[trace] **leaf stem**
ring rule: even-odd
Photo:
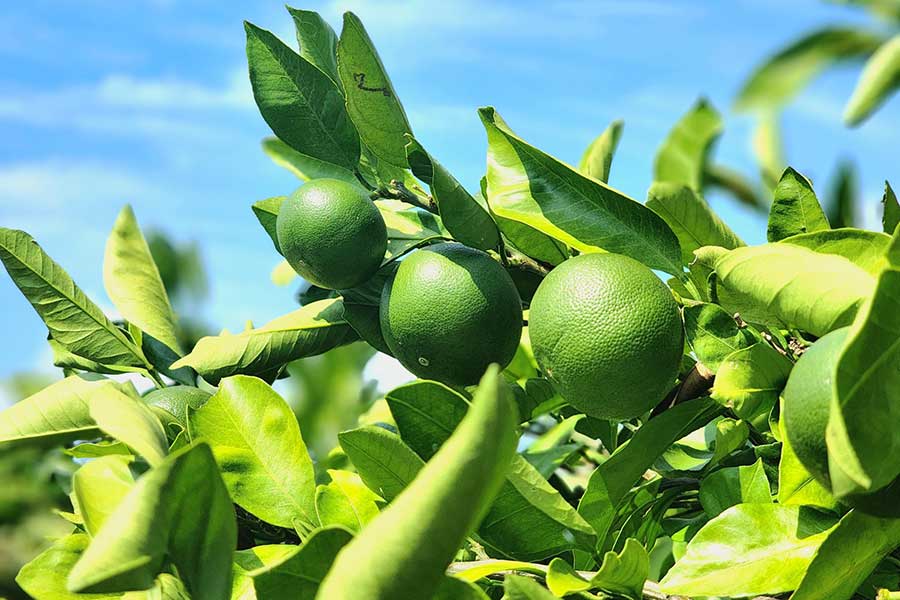
[[[434,214],[439,215],[438,206],[431,195],[427,195],[423,197],[415,193],[407,188],[404,183],[398,180],[391,180],[389,185],[376,190],[373,195],[374,199],[380,198],[400,200],[407,203],[424,209]]]

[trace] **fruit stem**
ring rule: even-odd
[[[517,251],[508,248],[506,249],[507,259],[504,265],[509,267],[532,271],[542,276],[546,276],[551,270],[537,261]]]

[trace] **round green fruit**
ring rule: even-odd
[[[607,253],[592,253],[571,258],[552,270],[540,285],[531,302],[529,318],[529,331],[534,355],[542,371],[555,385],[563,397],[578,410],[596,418],[622,420],[636,417],[657,405],[674,385],[683,353],[683,327],[680,311],[669,289],[649,268],[629,257]]]
[[[831,485],[826,438],[826,432],[830,411],[836,366],[850,329],[845,327],[826,334],[810,346],[793,367],[782,395],[783,399],[782,416],[785,434],[792,449],[801,463],[817,481],[830,491]],[[842,499],[846,504],[869,514],[884,517],[900,517],[900,477],[886,487],[871,493],[853,494]]]
[[[312,284],[327,289],[346,289],[359,285],[372,277],[382,263],[387,248],[387,230],[380,212],[361,187],[343,181],[331,179],[315,179],[303,185],[283,202],[276,220],[276,232],[282,254],[297,273]]]
[[[431,379],[458,386],[476,384],[492,362],[504,367],[512,360],[517,349],[522,329],[522,311],[520,297],[513,281],[500,264],[485,253],[457,243],[442,243],[415,251],[400,262],[395,274],[383,290],[380,306],[380,323],[387,346],[404,367],[420,378]]]

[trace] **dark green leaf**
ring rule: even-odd
[[[257,600],[282,600],[289,589],[292,600],[314,600],[320,584],[326,575],[339,551],[348,544],[353,537],[352,532],[341,527],[333,526],[316,530],[306,541],[275,564],[267,565],[258,571],[249,573],[253,577]]]
[[[344,105],[344,99],[337,85],[325,73],[292,50],[271,33],[250,23],[245,23],[250,79],[255,99],[262,115],[275,134],[289,146],[300,153],[351,171],[356,168],[360,155],[359,138]]]
[[[337,48],[338,73],[346,96],[346,107],[363,143],[379,158],[398,167],[407,167],[405,134],[413,134],[407,117],[375,48],[359,18],[351,12],[345,12],[343,26]]]
[[[507,575],[504,580],[504,589],[505,593],[504,598],[507,600],[554,600],[556,597],[533,580],[522,576],[514,575]]]
[[[701,98],[681,119],[672,130],[658,151],[654,165],[654,181],[680,184],[689,187],[698,192],[702,191],[704,173],[709,154],[714,143],[721,134],[723,128],[720,113],[705,99]]]
[[[881,45],[868,60],[851,97],[846,106],[844,114],[844,120],[847,125],[854,126],[858,125],[868,118],[872,113],[894,93],[900,84],[900,35],[896,35]]]
[[[704,510],[711,518],[717,516],[732,506],[744,503],[772,503],[769,483],[763,468],[762,460],[758,459],[753,465],[723,468],[712,473],[702,480],[700,488],[699,499]]]
[[[337,50],[337,35],[327,22],[316,12],[289,7],[286,7],[294,22],[301,57],[317,67],[339,85],[336,54]]]
[[[678,276],[682,274],[680,249],[677,238],[665,222],[649,209],[607,185],[585,176],[565,164],[533,147],[514,134],[493,108],[482,108],[479,112],[488,136],[488,158],[487,191],[491,209],[496,215],[522,223],[581,251],[603,250],[627,255],[653,268]]]
[[[582,156],[577,169],[583,174],[608,184],[611,165],[624,125],[623,120],[615,120],[589,145]]]
[[[788,166],[776,187],[774,201],[770,209],[767,233],[767,239],[771,242],[776,242],[795,235],[829,229],[829,223],[808,179]]]
[[[276,196],[256,202],[252,205],[252,209],[259,222],[271,239],[276,249],[280,254],[281,250],[276,231],[276,222],[278,213],[282,204],[287,198],[286,196]]]
[[[857,186],[857,176],[853,161],[842,160],[838,166],[830,186],[826,211],[827,217],[831,227],[835,229],[853,227],[857,221],[856,212],[861,200]]]
[[[292,148],[276,137],[269,136],[263,139],[262,144],[263,151],[275,164],[288,170],[302,181],[323,178],[331,178],[356,184],[360,183],[353,172],[343,167],[303,154]]]
[[[883,209],[883,218],[882,216],[883,231],[888,234],[893,234],[900,222],[900,205],[894,192],[889,183],[885,180],[885,188],[882,201]]]

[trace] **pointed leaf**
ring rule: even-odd
[[[275,196],[254,203],[251,208],[260,223],[272,241],[277,251],[281,254],[280,244],[277,237],[276,226],[277,215],[283,202],[286,200],[287,196]]]
[[[11,277],[45,323],[54,339],[74,355],[122,371],[133,371],[148,367],[146,360],[141,351],[124,331],[115,326],[103,313],[74,283],[67,273],[43,251],[30,235],[22,231],[0,228],[0,257]]]
[[[292,148],[275,136],[263,138],[262,145],[263,152],[277,165],[288,170],[302,181],[306,181],[321,178],[332,178],[356,184],[360,183],[353,172],[343,167],[303,154]]]
[[[332,481],[327,484],[318,486],[316,490],[315,502],[316,512],[319,520],[323,526],[332,525],[341,525],[354,532],[358,532],[379,513],[378,502],[382,500],[368,488],[357,474],[336,470],[327,470]]]
[[[296,9],[288,6],[287,9],[295,24],[297,39],[301,56],[331,78],[335,83],[339,84],[337,69],[337,36],[329,24],[317,13],[313,11]]]
[[[829,223],[808,179],[788,166],[775,190],[774,201],[770,209],[767,233],[767,239],[771,242],[776,242],[791,236],[829,229]]]
[[[883,218],[882,216],[883,231],[888,234],[892,234],[900,223],[900,205],[894,192],[889,183],[885,180],[885,188],[882,201],[883,209]]]
[[[868,60],[851,97],[846,106],[844,113],[844,120],[847,125],[854,126],[858,125],[868,118],[900,85],[900,35],[896,35],[882,44]]]
[[[360,155],[359,138],[344,106],[343,96],[337,86],[325,73],[292,50],[271,33],[250,23],[245,23],[250,79],[255,99],[262,115],[275,134],[289,146],[300,153],[351,171],[356,168]]]
[[[649,575],[650,563],[648,553],[637,540],[630,538],[625,541],[623,549],[619,554],[613,551],[606,552],[599,570],[588,580],[583,577],[570,565],[560,558],[554,558],[550,564],[546,579],[549,588],[554,595],[561,597],[571,594],[598,588],[611,593],[620,594],[635,600],[641,600],[643,585]]]
[[[101,600],[121,597],[104,594],[77,594],[69,592],[66,586],[66,577],[87,547],[90,542],[89,536],[83,533],[73,533],[56,541],[46,550],[33,559],[21,569],[16,577],[16,582],[29,596],[38,600]]]
[[[685,306],[683,312],[685,327],[685,337],[700,362],[715,374],[724,359],[733,352],[751,345],[754,341],[751,335],[745,330],[740,328],[734,318],[717,304],[698,303]]]
[[[176,319],[156,264],[130,206],[126,205],[120,213],[107,241],[104,262],[104,283],[107,293],[123,318],[180,355],[182,351],[176,335]]]
[[[810,474],[802,464],[790,445],[787,437],[782,433],[781,437],[782,445],[778,474],[778,503],[785,505],[804,505],[821,507],[828,510],[834,510],[837,506],[837,502],[829,491]],[[783,431],[783,421],[781,426]]]
[[[131,456],[111,455],[98,458],[85,463],[72,476],[72,492],[77,503],[78,513],[82,516],[87,533],[95,536],[102,525],[122,501],[134,484],[134,476],[129,467],[133,460]]]
[[[247,330],[238,334],[226,334],[201,338],[190,353],[173,364],[173,368],[191,366],[208,381],[214,384],[224,377],[241,374],[271,377],[281,368],[288,363],[301,358],[321,354],[333,348],[357,340],[356,336],[352,329],[342,317],[343,309],[340,299],[329,299],[314,302],[274,320],[259,328]]]
[[[191,437],[206,441],[211,448],[230,494],[235,503],[264,521],[278,526],[291,528],[296,521],[314,525],[318,522],[315,507],[315,476],[312,462],[302,438],[296,418],[287,403],[268,385],[260,379],[244,376],[234,376],[222,380],[216,393],[198,410],[189,415]]]
[[[704,510],[711,518],[717,516],[732,506],[744,503],[772,503],[770,487],[762,463],[762,459],[758,459],[753,465],[732,467],[725,468],[715,471],[702,480],[700,487],[699,499]]]
[[[624,125],[623,120],[615,120],[589,145],[582,156],[577,169],[583,174],[608,184],[611,165]]]
[[[499,216],[523,223],[581,251],[603,250],[627,255],[653,268],[675,275],[681,275],[681,254],[677,238],[665,222],[649,209],[614,189],[584,175],[527,143],[513,133],[493,108],[481,108],[479,112],[488,136],[488,158],[487,191],[492,211]]]
[[[720,113],[705,99],[701,98],[681,119],[672,130],[657,153],[654,166],[654,182],[667,182],[684,185],[698,192],[702,192],[703,178],[707,160],[713,144],[721,134],[723,127]]]
[[[368,488],[386,500],[391,501],[402,492],[424,466],[422,459],[406,446],[397,435],[381,427],[370,425],[357,429],[340,433],[338,437],[341,447],[348,456]]]
[[[337,48],[338,73],[345,92],[347,110],[364,144],[379,158],[398,167],[407,167],[404,134],[413,134],[407,117],[373,43],[356,15],[347,11],[344,15],[343,26]]]

